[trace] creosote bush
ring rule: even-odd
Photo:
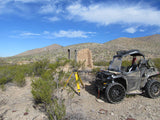
[[[32,87],[32,91],[31,91],[33,95],[35,102],[38,103],[50,104],[51,103],[52,93],[54,88],[55,90],[54,85],[54,83],[52,81],[48,80],[44,80],[41,78],[40,78],[36,80],[33,80],[31,85]]]
[[[109,62],[103,61],[97,61],[92,63],[96,66],[109,66]]]
[[[59,59],[56,59],[58,60],[54,63],[51,63],[47,61],[41,62],[43,61],[40,61],[36,63],[36,72],[35,70],[36,74],[34,74],[40,78],[33,80],[32,81],[32,85],[31,83],[32,89],[32,94],[36,103],[39,104],[43,103],[45,106],[46,112],[50,120],[61,120],[65,115],[66,107],[65,109],[64,100],[63,101],[61,97],[55,97],[55,94],[58,89],[55,89],[62,86],[60,83],[60,82],[65,75],[65,74],[62,69],[60,72],[55,71],[61,66],[63,66],[68,63],[69,63],[69,61],[63,58]],[[54,76],[57,75],[58,73],[58,78],[55,80]],[[42,69],[44,70],[41,70]]]
[[[25,85],[25,76],[29,74],[30,72],[28,68],[26,67],[29,67],[25,65],[19,66],[21,65],[2,65],[4,66],[0,66],[0,85],[3,84],[5,84],[9,82],[13,82],[17,84],[17,85],[22,87],[23,86]]]

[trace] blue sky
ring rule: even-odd
[[[0,50],[0,57],[12,56],[28,50],[44,47],[53,44],[58,44],[64,46],[81,43],[91,42],[102,43],[121,37],[139,37],[151,35],[156,34],[160,34],[160,0],[0,0],[0,39],[1,43]]]

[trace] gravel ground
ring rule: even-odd
[[[45,114],[34,108],[34,104],[31,92],[31,85],[30,87],[31,82],[30,78],[27,78],[26,81],[26,86],[22,87],[18,87],[14,84],[13,83],[9,83],[6,85],[6,89],[7,90],[3,91],[0,90],[0,120],[45,120],[47,118]]]
[[[160,120],[160,98],[155,99],[151,99],[141,95],[137,95],[133,97],[126,98],[121,102],[117,104],[111,104],[106,102],[105,103],[103,97],[103,93],[100,98],[101,102],[96,98],[97,94],[94,88],[94,85],[92,84],[88,81],[87,81],[83,84],[85,84],[85,88],[81,89],[81,94],[79,97],[76,93],[73,97],[71,94],[69,98],[66,90],[65,89],[62,93],[65,100],[66,107],[67,111],[66,112],[67,114],[65,119],[68,120]],[[21,88],[11,83],[7,84],[6,89],[6,91],[1,91],[0,89],[0,120],[46,120],[47,118],[45,114],[38,109],[34,108],[34,104],[31,92],[31,85],[30,87],[31,82],[29,78],[27,78],[27,82],[26,86]]]
[[[131,97],[126,98],[121,102],[117,104],[112,104],[105,102],[104,103],[103,95],[104,97],[103,93],[100,98],[100,100],[97,100],[97,95],[93,85],[88,82],[85,82],[85,88],[83,89],[81,89],[81,96],[75,95],[72,99],[68,99],[67,97],[67,93],[66,95],[64,95],[67,99],[66,98],[67,114],[69,119],[76,119],[95,120],[160,120],[160,98],[155,99],[151,99],[146,97],[142,95],[138,95]]]

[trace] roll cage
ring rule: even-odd
[[[145,61],[145,56],[138,50],[132,50],[126,51],[122,50],[124,51],[117,51],[117,55],[113,56],[113,60],[111,61],[109,66],[108,69],[108,70],[112,71],[121,72],[122,70],[122,65],[121,67],[122,63],[122,58],[128,56],[129,55],[134,57],[138,56],[142,56]],[[131,66],[133,67],[132,70],[136,68],[136,65]]]

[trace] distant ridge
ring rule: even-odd
[[[32,55],[40,53],[47,51],[50,51],[61,48],[63,47],[57,44],[53,44],[51,45],[46,47],[40,48],[35,49],[26,51],[15,56],[21,56]]]
[[[116,51],[121,50],[139,49],[140,51],[146,55],[146,57],[153,58],[160,58],[160,34],[156,34],[154,35],[142,37],[132,38],[123,37],[112,40],[103,44],[95,43],[85,43],[67,46],[65,47],[59,46],[61,45],[54,44],[43,48],[39,48],[27,51],[20,54],[16,56],[12,57],[12,61],[14,57],[16,61],[22,59],[19,57],[23,57],[23,60],[31,60],[33,61],[39,59],[46,58],[48,55],[50,59],[55,60],[56,60],[57,57],[67,57],[67,53],[68,49],[71,49],[71,58],[74,59],[74,51],[75,49],[78,50],[86,48],[89,48],[92,52],[93,61],[108,61],[112,59],[113,55],[115,55]],[[18,57],[18,58],[15,57],[19,56]]]

